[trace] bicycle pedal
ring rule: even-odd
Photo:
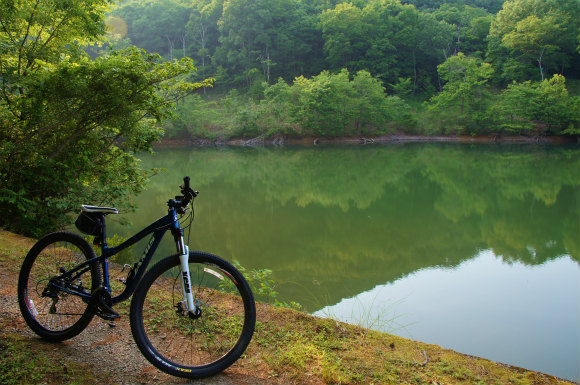
[[[96,309],[96,315],[103,319],[107,321],[115,321],[121,318],[119,314],[113,310],[112,305],[110,300],[110,296],[101,293],[101,296],[97,298]]]
[[[97,312],[96,315],[106,321],[116,321],[120,320],[121,316],[117,313],[103,312]]]

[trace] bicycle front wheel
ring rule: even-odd
[[[187,378],[201,378],[214,375],[229,367],[243,354],[251,339],[256,321],[255,303],[249,286],[241,273],[225,260],[210,254],[198,252],[189,252],[189,265],[192,291],[196,308],[194,313],[186,314],[183,299],[181,272],[179,256],[175,255],[162,260],[148,271],[132,299],[130,320],[133,336],[139,348],[145,357],[159,369],[172,375]]]
[[[73,337],[83,331],[93,318],[94,312],[89,303],[71,292],[82,293],[88,295],[101,284],[101,275],[97,263],[92,263],[68,277],[65,273],[82,263],[96,257],[89,243],[77,234],[66,232],[58,232],[49,234],[41,239],[31,248],[24,261],[20,272],[18,284],[18,299],[21,312],[25,321],[34,332],[45,339],[52,341],[62,341]]]

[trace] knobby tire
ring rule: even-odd
[[[91,305],[80,297],[57,289],[47,290],[50,280],[61,275],[87,260],[95,258],[95,254],[88,242],[78,235],[70,232],[55,232],[47,235],[39,240],[30,250],[24,260],[20,271],[18,283],[18,299],[20,310],[25,321],[32,330],[41,337],[50,341],[61,341],[72,338],[82,332],[90,322],[94,315],[94,310]],[[73,279],[62,279],[58,285],[79,288],[89,293],[101,285],[102,279],[97,263],[92,263]]]
[[[214,255],[198,252],[190,252],[189,259],[191,286],[197,310],[196,314],[185,314],[183,300],[180,262],[178,254],[160,261],[147,272],[134,295],[131,303],[130,322],[134,338],[142,354],[154,365],[161,370],[172,375],[191,379],[212,376],[231,366],[244,352],[252,337],[256,320],[255,304],[250,287],[240,272],[228,262]]]

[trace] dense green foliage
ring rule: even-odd
[[[105,33],[105,13],[109,0],[74,1],[68,2],[45,0],[38,1],[12,0],[2,2],[0,9],[0,126],[0,225],[26,233],[36,234],[62,226],[67,220],[64,214],[78,210],[80,203],[130,204],[126,195],[141,190],[147,173],[139,168],[139,161],[133,154],[147,149],[163,135],[157,123],[171,114],[172,101],[185,91],[196,89],[199,85],[183,81],[182,77],[194,69],[191,59],[184,59],[179,62],[165,62],[157,55],[150,55],[135,47],[119,52],[111,51],[94,60],[90,59],[82,48],[87,43],[98,43]]]
[[[541,82],[534,82],[528,81],[521,83],[513,83],[502,93],[500,98],[491,111],[498,128],[507,133],[512,132],[518,134],[529,132],[539,135],[543,132],[551,134],[580,134],[578,126],[580,110],[579,111],[578,97],[570,97],[566,88],[564,76],[555,75],[550,79],[546,79]],[[543,122],[541,127],[533,122]]]
[[[411,133],[524,134],[576,134],[579,129],[578,115],[570,112],[579,108],[578,98],[561,91],[557,102],[539,96],[547,86],[566,80],[576,88],[580,69],[579,41],[580,19],[580,2],[576,0],[551,1],[547,0],[402,0],[311,1],[289,0],[128,0],[113,10],[110,19],[119,40],[132,43],[170,58],[188,56],[200,64],[200,76],[214,76],[221,100],[197,98],[180,107],[181,119],[167,127],[172,134],[212,137],[271,135],[277,133],[304,135],[363,135],[397,130]],[[356,106],[356,84],[361,70],[385,90],[366,97]],[[522,108],[507,112],[514,104],[525,104],[523,89],[535,89],[534,113]],[[474,77],[473,68],[482,73]]]
[[[438,67],[439,76],[445,81],[442,91],[431,98],[429,109],[436,112],[439,120],[444,121],[448,119],[452,122],[456,122],[456,128],[461,129],[473,127],[472,131],[477,130],[485,119],[486,102],[488,97],[487,83],[493,72],[492,67],[487,63],[482,63],[473,57],[467,57],[460,52],[455,56],[451,57]]]
[[[399,78],[412,78],[416,90],[430,91],[438,88],[436,66],[458,52],[498,62],[497,80],[539,80],[557,73],[572,77],[578,77],[580,61],[578,55],[579,4],[577,0],[550,1],[546,0],[509,0],[503,4],[499,1],[434,1],[362,0],[350,2],[317,0],[313,1],[282,0],[262,1],[234,0],[151,0],[147,1],[124,1],[112,14],[126,23],[127,36],[138,46],[168,56],[190,56],[213,74],[218,74],[218,82],[225,86],[249,86],[257,79],[273,83],[279,76],[290,82],[297,76],[313,76],[325,69],[337,72],[346,67],[351,71],[366,70],[386,84],[395,84]],[[529,77],[525,70],[536,65],[541,53],[542,70]],[[512,76],[523,71],[519,78]]]
[[[0,206],[4,214],[0,223],[27,233],[60,226],[81,201],[131,206],[126,196],[139,190],[146,178],[133,153],[146,150],[167,131],[172,136],[220,138],[278,135],[352,136],[400,132],[426,134],[451,133],[479,134],[576,135],[580,132],[578,77],[580,70],[580,0],[508,0],[502,5],[499,0],[357,0],[345,3],[339,0],[127,0],[113,6],[114,0],[4,0],[0,7]],[[192,95],[192,91],[211,84],[207,77],[216,77],[216,90]],[[200,73],[192,74],[194,61],[198,63]]]
[[[505,81],[543,80],[555,74],[578,77],[578,69],[580,65],[578,60],[580,13],[578,0],[561,0],[556,2],[545,0],[509,0],[504,3],[503,8],[498,14],[491,26],[488,39],[489,45],[487,56],[497,70],[497,77]]]
[[[415,125],[409,106],[399,96],[387,96],[384,88],[379,81],[363,70],[351,75],[346,69],[336,74],[326,71],[309,79],[300,76],[290,85],[282,79],[270,86],[263,82],[260,91],[262,99],[257,101],[247,96],[243,96],[234,90],[225,97],[216,100],[206,101],[198,95],[190,98],[176,107],[180,119],[172,123],[174,127],[167,129],[170,134],[179,135],[188,134],[195,137],[221,138],[287,135],[291,136],[310,135],[340,135],[349,136],[363,134],[385,134],[401,128],[410,129]]]

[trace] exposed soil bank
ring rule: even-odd
[[[165,138],[154,146],[160,147],[201,146],[220,146],[224,145],[233,146],[276,146],[289,145],[312,146],[344,144],[350,145],[381,144],[415,142],[437,142],[460,143],[528,143],[533,144],[537,143],[548,144],[580,143],[580,137],[570,136],[530,137],[526,136],[499,136],[495,135],[485,136],[452,135],[448,136],[436,136],[393,134],[376,136],[338,137],[287,137],[283,136],[247,138],[225,139],[169,139]]]

